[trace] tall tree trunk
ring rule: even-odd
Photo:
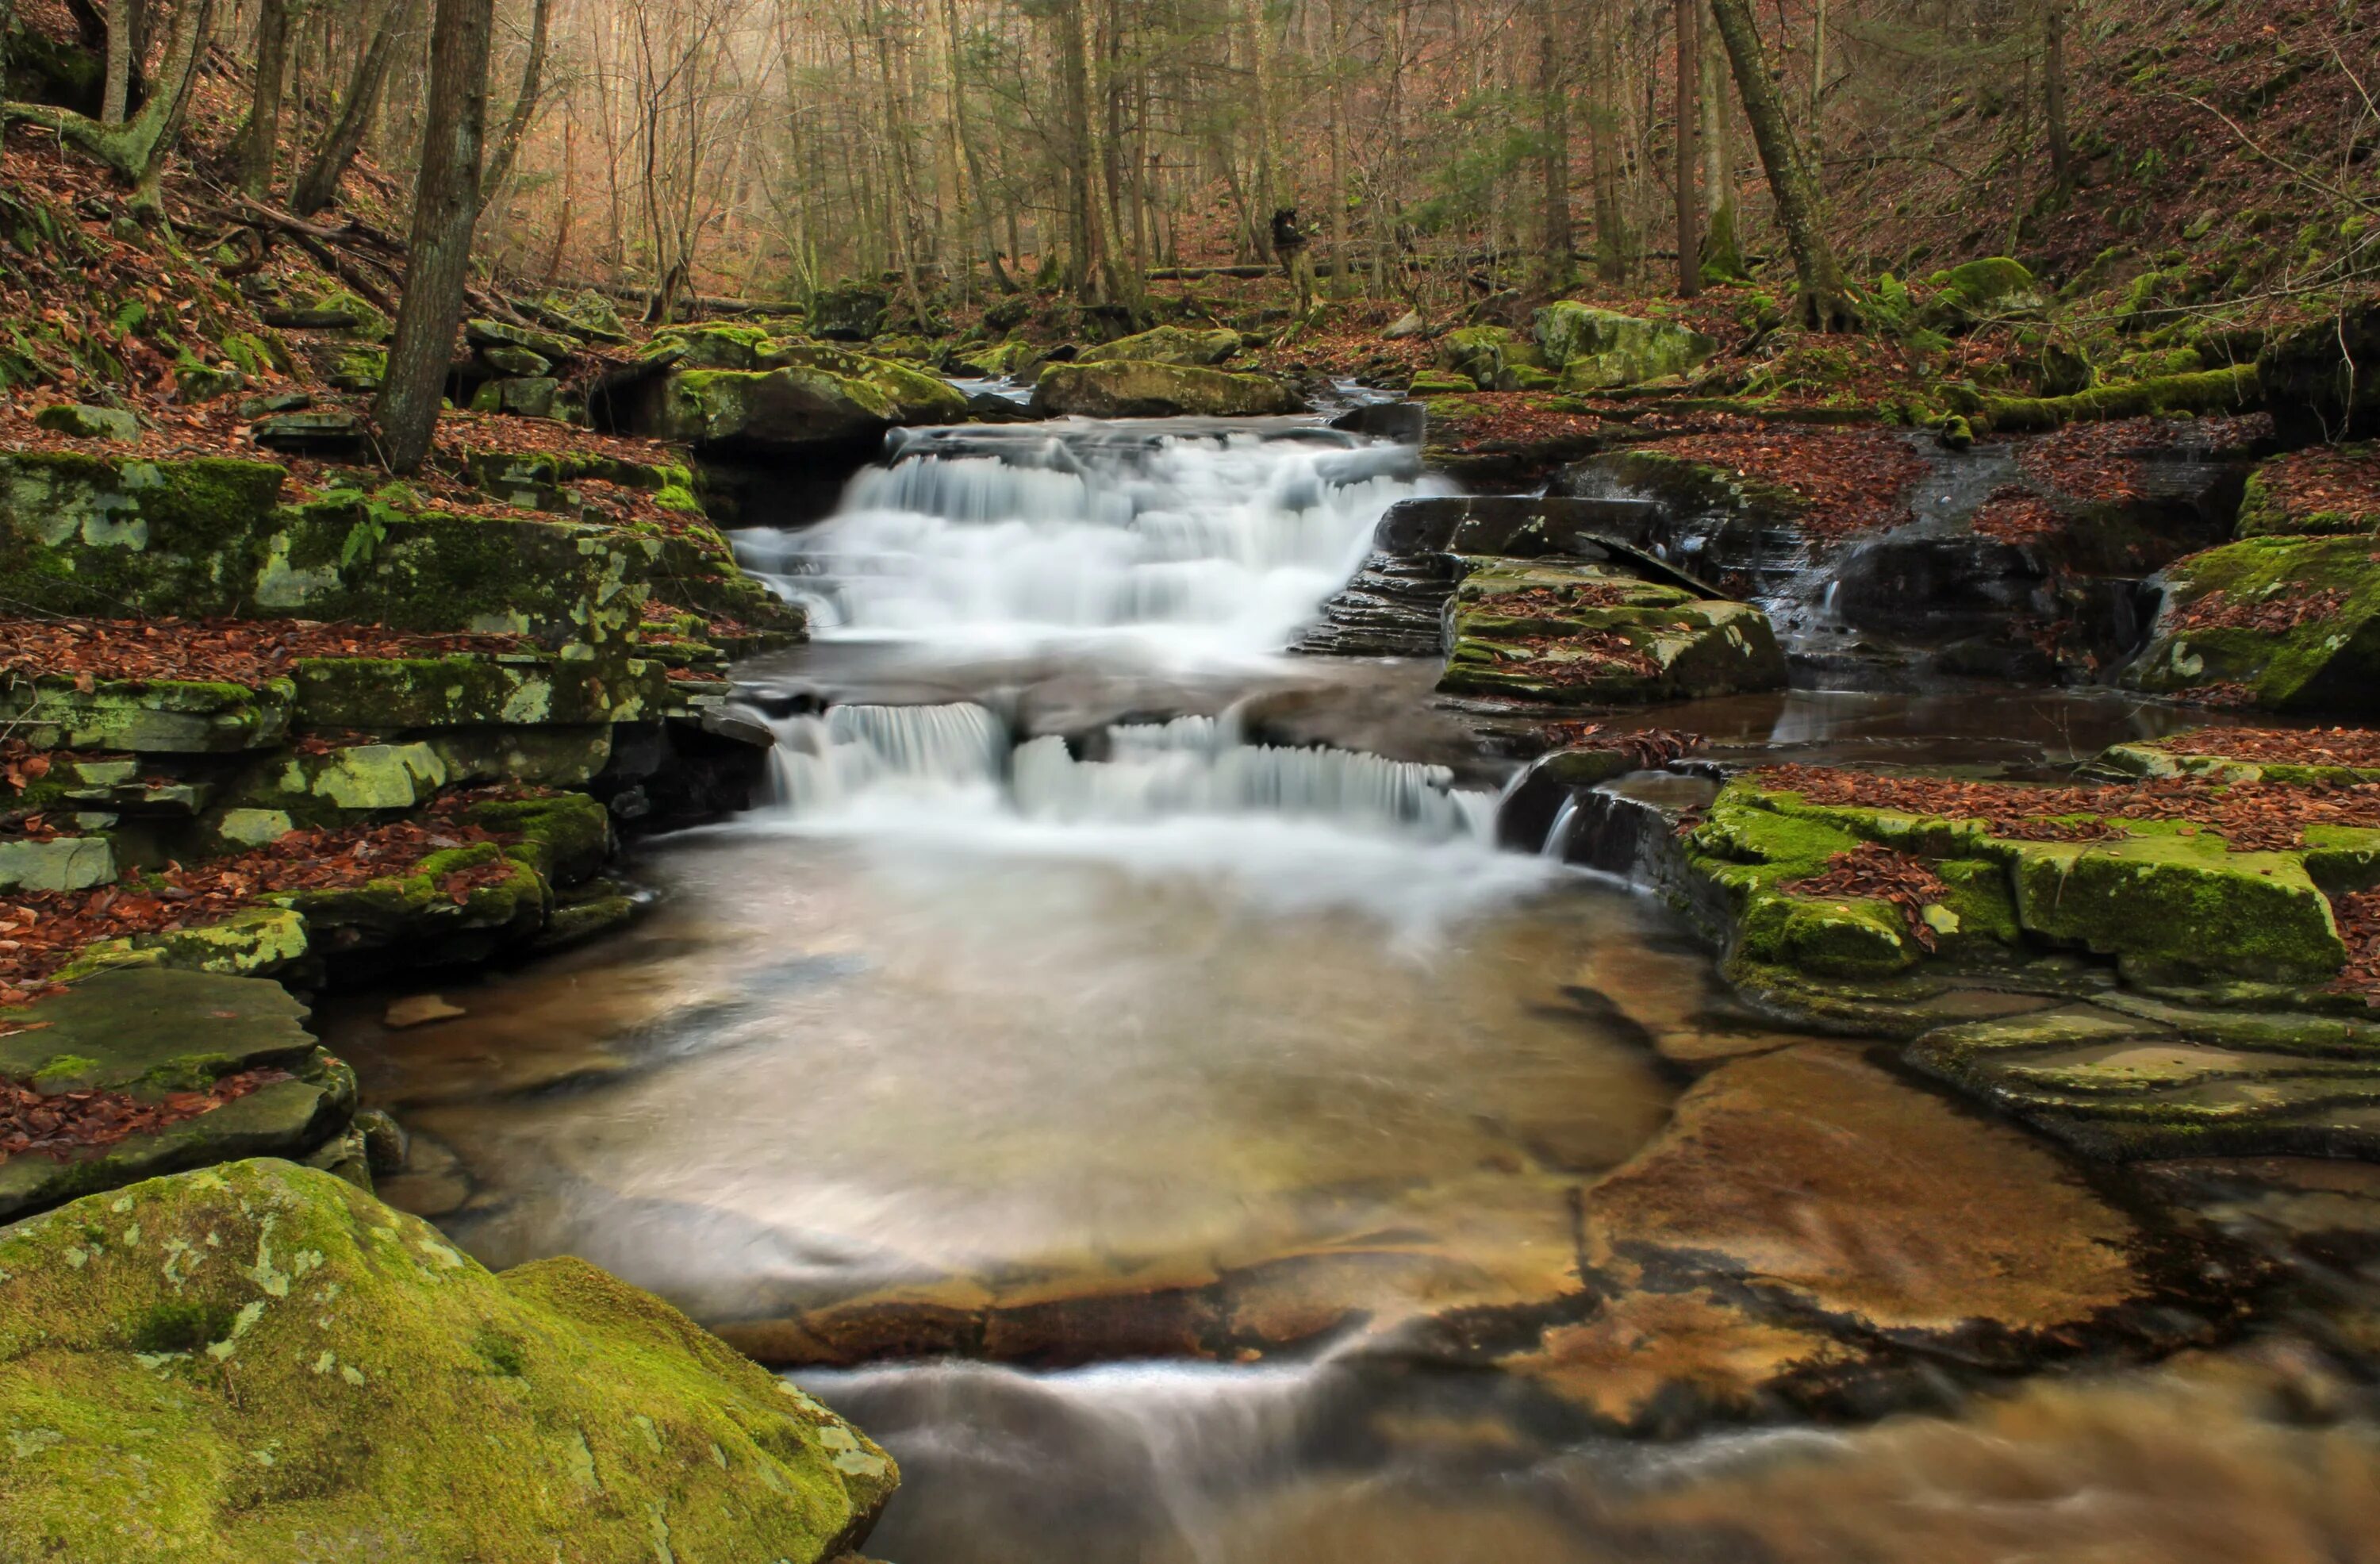
[[[123,124],[128,111],[130,86],[135,62],[135,43],[140,26],[140,0],[113,0],[108,12],[106,71],[101,120],[106,125]]]
[[[1697,231],[1699,212],[1695,183],[1697,161],[1695,139],[1700,121],[1699,83],[1701,62],[1699,18],[1702,0],[1675,0],[1676,91],[1676,244],[1679,266],[1680,297],[1693,299],[1701,291],[1701,252]]]
[[[2056,189],[2061,196],[2073,189],[2073,164],[2068,116],[2066,54],[2069,0],[2047,0],[2045,18],[2045,102],[2048,146]]]
[[[1775,202],[1777,215],[1794,262],[1799,293],[1798,312],[1803,324],[1817,331],[1856,329],[1862,321],[1825,231],[1818,193],[1791,129],[1778,87],[1769,73],[1749,0],[1713,0],[1713,7]]]
[[[1634,247],[1624,202],[1620,74],[1616,6],[1607,4],[1597,7],[1597,18],[1592,25],[1593,81],[1590,112],[1593,142],[1596,235],[1595,252],[1598,275],[1607,284],[1625,281]]]
[[[1707,12],[1707,0],[1696,0],[1701,44],[1700,92],[1703,133],[1704,183],[1704,235],[1700,257],[1705,277],[1737,283],[1747,277],[1739,236],[1734,142],[1729,97],[1723,89],[1725,69],[1724,47]]]
[[[1568,97],[1557,0],[1530,0],[1536,21],[1536,81],[1541,200],[1536,281],[1538,292],[1550,299],[1566,291],[1575,279],[1573,224],[1570,198],[1571,143]]]
[[[239,133],[236,155],[238,185],[247,194],[261,199],[270,192],[276,164],[283,94],[286,74],[290,15],[288,0],[261,0],[256,37],[253,86],[249,115]]]
[[[430,56],[428,118],[411,227],[406,285],[388,356],[384,382],[374,409],[384,461],[398,474],[418,471],[431,446],[457,326],[463,312],[483,152],[493,0],[436,0]]]
[[[290,197],[290,211],[307,217],[333,203],[340,181],[359,148],[382,97],[401,39],[415,14],[419,0],[385,0],[362,56],[358,59],[335,119],[296,183]]]
[[[517,96],[490,152],[480,183],[481,212],[498,197],[516,160],[518,149],[540,107],[541,75],[548,49],[548,27],[552,0],[535,0],[527,55]]]
[[[1066,287],[1083,302],[1104,302],[1104,257],[1100,251],[1090,108],[1089,51],[1082,0],[1060,0],[1053,10],[1058,25],[1057,48],[1062,113],[1066,185],[1064,209],[1067,226]]]
[[[175,31],[163,65],[138,115],[119,125],[110,125],[65,108],[10,101],[0,104],[0,123],[25,123],[45,128],[109,167],[134,188],[133,209],[148,215],[156,214],[159,180],[184,123],[190,93],[202,60],[213,14],[213,0],[186,0],[176,11]]]

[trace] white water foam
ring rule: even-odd
[[[1380,517],[1393,503],[1437,487],[1414,470],[1410,451],[1311,430],[1293,439],[1241,431],[1131,432],[1106,425],[1073,423],[1006,437],[978,436],[940,451],[933,444],[854,478],[835,516],[806,531],[746,532],[737,546],[747,566],[809,605],[820,639],[912,641],[1003,650],[1123,644],[1172,665],[1232,664],[1279,652],[1361,563]]]

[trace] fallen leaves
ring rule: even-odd
[[[310,657],[407,657],[516,652],[531,649],[527,639],[507,633],[411,634],[369,626],[326,624],[307,620],[259,621],[212,619],[85,620],[0,617],[0,675],[72,678],[86,693],[99,681],[199,680],[256,686],[286,675],[292,662]]]
[[[63,1161],[79,1153],[108,1146],[136,1134],[148,1133],[202,1116],[265,1086],[292,1078],[286,1070],[261,1069],[225,1075],[206,1091],[173,1093],[157,1101],[145,1101],[118,1091],[94,1089],[42,1094],[25,1084],[0,1077],[0,1165],[20,1155],[34,1155]]]
[[[0,902],[0,1007],[36,997],[46,979],[94,942],[196,927],[222,921],[272,895],[295,891],[356,888],[379,878],[409,875],[425,858],[444,849],[513,839],[446,814],[433,813],[422,820],[328,830],[300,830],[249,852],[188,869],[171,863],[164,871],[91,891],[21,893],[15,902]],[[510,862],[499,860],[454,870],[441,877],[436,889],[456,905],[467,901],[473,890],[503,881],[516,871]]]
[[[1560,749],[1616,749],[1628,756],[1639,770],[1658,770],[1705,746],[1704,735],[1658,727],[1612,733],[1600,722],[1574,719],[1545,724],[1541,729],[1549,746]]]
[[[1982,822],[1992,836],[2016,840],[2078,842],[2118,840],[2128,835],[2125,824],[2167,823],[2214,834],[2232,851],[2291,851],[2304,847],[2304,829],[2313,824],[2380,830],[2380,784],[2289,786],[2262,781],[2222,784],[2189,777],[2160,778],[2122,785],[2058,788],[1886,775],[1788,764],[1760,769],[1754,777],[1765,789],[1799,793],[1810,803]]]
[[[2066,514],[2054,501],[2022,485],[2010,484],[1994,489],[1971,519],[1973,532],[2010,544],[2022,545],[2042,543],[2060,532],[2068,523]]]
[[[2213,756],[2259,763],[2380,769],[2380,731],[2361,728],[2265,729],[2217,727],[2199,728],[2157,740],[2157,747],[2174,754]]]
[[[1648,448],[1665,456],[1713,466],[1790,491],[1806,503],[1797,524],[1815,537],[1833,539],[1900,526],[1913,518],[1909,494],[1928,468],[1902,438],[1878,431],[1775,426],[1746,432],[1688,434]]]
[[[2372,1008],[2380,1008],[2380,889],[2331,897],[2333,917],[2350,959],[2329,986],[2333,992],[2362,994]]]
[[[2284,515],[2300,522],[2320,515],[2329,529],[2342,532],[2380,531],[2380,449],[2364,448],[2350,450],[2319,447],[2277,458],[2263,469],[2259,480],[2267,500]]]
[[[2347,593],[2337,588],[2322,588],[2257,601],[2240,600],[2218,589],[2181,605],[2174,615],[2174,629],[2183,632],[2229,629],[2272,635],[2289,634],[2310,621],[2336,617],[2346,605]]]
[[[1875,844],[1863,844],[1860,848],[1832,855],[1822,874],[1782,884],[1779,888],[1789,894],[1819,899],[1876,900],[1891,904],[1900,914],[1913,941],[1930,953],[1938,947],[1936,933],[1922,915],[1925,907],[1943,901],[1950,893],[1949,886],[1920,860],[1906,853]]]

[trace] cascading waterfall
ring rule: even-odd
[[[792,819],[819,819],[881,806],[967,807],[1061,825],[1146,823],[1176,816],[1268,815],[1447,841],[1491,839],[1496,795],[1455,787],[1451,770],[1353,751],[1246,744],[1230,718],[1186,716],[1163,725],[1118,724],[1103,730],[1105,759],[1077,759],[1062,737],[1044,736],[1013,746],[1005,723],[984,706],[962,703],[921,706],[845,705],[779,721],[774,764],[775,802]]]
[[[1359,564],[1379,518],[1392,503],[1426,490],[1412,450],[1322,429],[1267,434],[1189,427],[1131,431],[1087,422],[1015,432],[945,430],[913,438],[892,465],[866,470],[853,480],[836,514],[807,531],[745,532],[736,544],[747,566],[810,605],[821,638],[978,641],[1013,647],[1129,637],[1182,658],[1245,657],[1277,652]]]

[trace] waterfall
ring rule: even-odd
[[[1392,503],[1426,490],[1410,449],[1317,430],[1284,435],[1077,423],[1017,432],[938,431],[905,443],[893,462],[857,474],[834,515],[806,531],[751,531],[736,540],[745,565],[810,605],[821,638],[976,641],[1029,645],[1129,635],[1184,657],[1248,656],[1278,651],[1359,564],[1380,517]]]
[[[789,819],[820,819],[883,806],[973,807],[1053,825],[1138,824],[1182,816],[1257,815],[1322,822],[1439,841],[1492,839],[1494,794],[1456,788],[1449,769],[1326,748],[1286,748],[1243,743],[1234,720],[1193,715],[1160,724],[1119,724],[1105,728],[1093,746],[1105,759],[1077,759],[1062,737],[1046,736],[1014,745],[1004,722],[982,706],[962,703],[927,706],[843,705],[774,722],[773,801]]]
[[[844,806],[871,792],[889,789],[928,793],[987,789],[1001,781],[1010,741],[1005,725],[989,710],[970,703],[926,706],[839,705],[820,715],[797,715],[771,723],[778,739],[771,760],[774,803],[795,814],[816,813]]]

